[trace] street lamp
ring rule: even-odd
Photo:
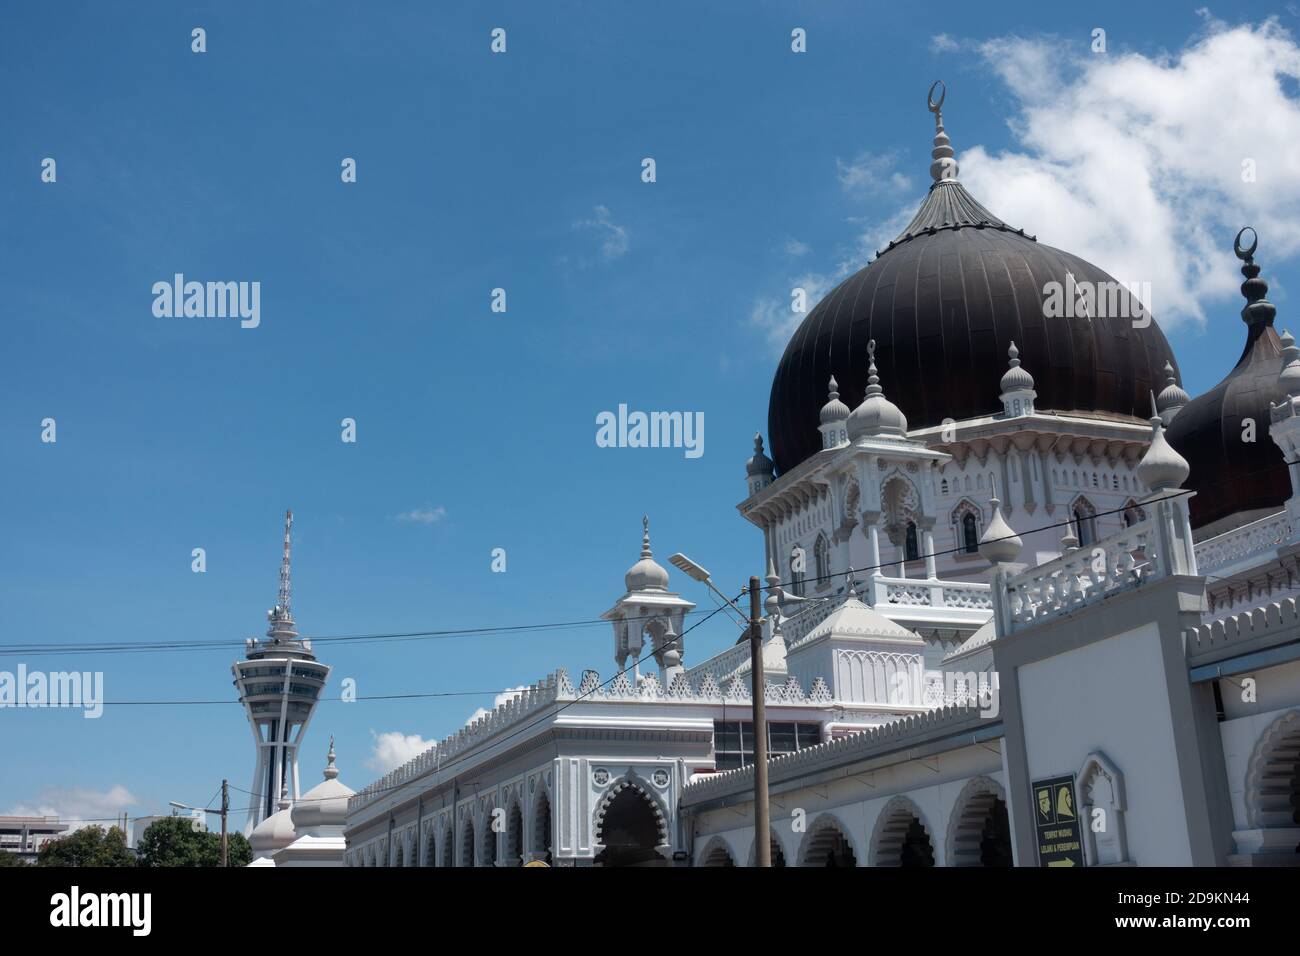
[[[669,562],[696,581],[705,584],[717,598],[721,599],[722,604],[735,614],[742,628],[746,629],[750,626],[750,622],[733,602],[712,583],[709,572],[703,567],[680,552],[669,556]]]

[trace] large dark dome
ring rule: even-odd
[[[1192,468],[1185,487],[1198,493],[1189,501],[1192,524],[1196,530],[1239,514],[1248,520],[1249,512],[1279,511],[1291,494],[1291,482],[1283,454],[1269,436],[1270,406],[1288,398],[1278,379],[1283,362],[1282,344],[1273,326],[1275,308],[1265,297],[1268,289],[1252,256],[1240,247],[1240,236],[1237,247],[1244,259],[1242,291],[1248,301],[1241,314],[1247,325],[1246,343],[1238,362],[1221,382],[1177,411],[1166,437]],[[1246,425],[1246,419],[1253,420],[1253,429]],[[1211,529],[1211,534],[1228,528]]]
[[[874,260],[835,288],[806,317],[790,341],[776,371],[770,398],[768,425],[771,448],[778,470],[785,473],[820,450],[819,409],[827,400],[827,382],[834,374],[842,397],[852,407],[862,400],[867,383],[866,343],[874,338],[881,382],[889,398],[902,408],[912,429],[1001,411],[998,383],[1011,340],[1018,346],[1023,366],[1033,375],[1039,410],[1099,412],[1147,421],[1151,394],[1165,385],[1165,363],[1177,364],[1164,335],[1152,319],[1137,329],[1132,318],[1142,307],[1123,293],[1121,313],[1049,317],[1045,312],[1049,282],[1070,290],[1089,282],[1100,288],[1115,288],[1113,277],[1080,258],[1045,245],[998,220],[956,181],[956,164],[939,120],[931,172],[936,181],[911,225]]]

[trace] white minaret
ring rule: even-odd
[[[245,834],[274,812],[281,792],[291,793],[294,802],[299,798],[298,750],[331,667],[316,661],[309,640],[300,639],[291,613],[290,564],[292,512],[287,510],[278,602],[268,613],[269,624],[266,640],[247,639],[245,660],[232,664],[232,671],[254,738],[256,754],[249,814],[244,830]]]

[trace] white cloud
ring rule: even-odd
[[[911,179],[897,169],[897,159],[893,153],[876,154],[862,151],[850,163],[836,157],[837,176],[844,191],[860,195],[866,195],[896,193],[911,188]]]
[[[784,248],[786,255],[793,257],[801,257],[807,254],[811,251],[811,247],[807,244],[794,238],[791,238],[786,241]]]
[[[366,767],[378,773],[385,773],[398,767],[422,753],[435,743],[431,740],[426,741],[417,734],[406,735],[398,731],[376,733],[372,729],[372,754],[363,762]]]
[[[527,688],[523,686],[508,689],[496,695],[492,706],[492,710],[508,702],[516,697]],[[474,722],[489,713],[489,709],[480,707],[475,710],[466,721],[466,726]]]
[[[430,525],[439,521],[446,515],[446,509],[442,506],[432,507],[427,505],[397,515],[396,520],[403,523],[408,523]]]
[[[118,815],[137,803],[136,799],[123,785],[117,784],[104,791],[78,787],[44,789],[33,802],[19,804],[6,811],[6,815],[29,816],[58,816],[62,822],[71,824],[70,831],[90,825],[112,826]]]
[[[955,52],[961,49],[962,44],[946,33],[943,33],[932,36],[930,46],[931,53],[936,53]]]
[[[963,126],[950,101],[945,123],[955,143],[963,182],[994,214],[1046,242],[1095,263],[1123,282],[1150,282],[1153,301],[1148,304],[1164,328],[1205,320],[1206,313],[1234,303],[1240,278],[1230,244],[1238,228],[1249,223],[1260,233],[1259,259],[1265,270],[1300,250],[1300,100],[1288,90],[1300,75],[1300,49],[1291,35],[1274,22],[1232,27],[1207,17],[1204,31],[1175,54],[1150,57],[1135,53],[1092,54],[1049,38],[1002,37],[979,44],[979,54],[1015,97],[1017,110],[1010,123],[1018,148],[996,154],[977,144],[963,148]],[[1243,182],[1243,163],[1253,161],[1256,182]]]
[[[601,237],[600,254],[605,261],[613,261],[625,255],[629,249],[629,237],[627,228],[612,221],[609,209],[603,205],[597,205],[594,210],[594,218],[582,220],[574,223],[574,228],[578,230],[594,230]]]

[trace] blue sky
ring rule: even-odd
[[[1296,161],[1295,15],[1283,5],[1239,3],[1212,16],[1187,5],[1103,4],[1083,15],[1036,3],[955,6],[929,26],[916,6],[849,4],[467,4],[172,4],[7,4],[0,14],[0,77],[7,131],[0,146],[0,307],[7,340],[0,379],[0,642],[229,640],[229,648],[150,655],[23,656],[28,668],[103,670],[108,700],[235,699],[229,668],[275,599],[283,509],[295,509],[294,611],[305,635],[340,635],[594,619],[619,596],[648,512],[657,558],[683,549],[733,592],[760,569],[761,537],[735,514],[753,431],[765,428],[769,382],[790,324],[790,287],[824,292],[924,197],[933,125],[923,98],[933,78],[947,80],[946,124],[975,193],[999,215],[1124,277],[1156,281],[1155,314],[1170,336],[1193,395],[1220,379],[1243,342],[1230,240],[1243,215],[1262,216],[1260,256],[1286,326],[1286,290],[1296,285]],[[53,808],[71,817],[156,812],[170,800],[205,803],[224,777],[247,787],[253,752],[241,708],[111,706],[99,721],[71,712],[0,710],[0,810]],[[330,646],[321,656],[364,694],[497,690],[535,681],[559,665],[613,672],[611,630],[597,626],[513,636]],[[376,733],[441,738],[491,695],[434,700],[320,704],[302,762],[304,784],[314,782],[333,732],[345,781],[357,789],[374,778]],[[260,281],[261,323],[154,317],[150,287],[180,271],[190,279]],[[706,453],[596,447],[595,415],[619,407],[704,412]],[[736,630],[719,617],[687,638],[688,663],[730,645]],[[1238,189],[1235,154],[1207,163],[1222,148],[1260,161],[1259,183]],[[1244,86],[1217,98],[1194,92],[1230,66]],[[1088,148],[1109,136],[1133,161],[1113,167]],[[1164,91],[1144,107],[1125,71]],[[1247,132],[1177,143],[1234,121]],[[1108,30],[1105,63],[1088,49],[1097,26]],[[489,54],[489,31],[507,29],[507,54]],[[707,607],[703,590],[674,573],[677,589]],[[790,52],[790,29],[808,29],[808,53]],[[489,311],[492,288],[507,289],[507,314]],[[356,158],[358,183],[340,182],[342,158]],[[193,27],[206,28],[208,52],[190,52]],[[342,418],[357,420],[358,442],[340,442]],[[57,160],[57,183],[40,182],[42,158]],[[39,441],[45,417],[57,419],[57,444]],[[495,547],[507,549],[508,572],[490,573]],[[207,573],[190,572],[194,547],[206,549]],[[657,160],[657,183],[640,181],[645,156]],[[1150,115],[1175,132],[1148,141]]]

